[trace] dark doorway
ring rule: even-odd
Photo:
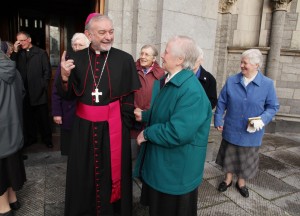
[[[33,11],[29,13],[22,10],[19,14],[19,31],[24,31],[30,34],[32,39],[32,43],[37,46],[41,48],[46,50],[46,35],[45,26],[46,20],[45,16],[37,12]]]
[[[28,32],[31,36],[33,44],[41,48],[46,50],[49,56],[52,69],[52,78],[49,87],[49,106],[51,106],[51,97],[53,78],[60,61],[60,57],[64,50],[70,50],[71,48],[70,42],[72,37],[75,32],[84,32],[84,22],[89,13],[94,12],[96,4],[100,0],[30,0],[26,1],[16,0],[14,1],[6,1],[7,6],[7,10],[4,10],[0,15],[0,36],[1,40],[6,41],[15,42],[17,32],[22,30]]]
[[[68,47],[69,40],[75,32],[84,32],[84,21],[88,14],[95,11],[95,6],[98,0],[42,0],[44,1],[36,0],[30,0],[26,1],[16,0],[14,1],[7,1],[8,6],[5,8],[9,9],[4,11],[0,14],[0,36],[1,40],[5,40],[15,42],[17,32],[22,30],[27,32],[31,35],[33,44],[46,50],[50,56],[51,49],[50,44],[52,44],[51,40],[51,26],[53,25],[58,28],[60,35],[58,43],[60,52]],[[53,30],[57,32],[57,29]]]

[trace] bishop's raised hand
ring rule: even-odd
[[[72,59],[66,59],[66,51],[64,51],[61,58],[61,76],[63,81],[66,82],[67,82],[71,73],[71,71],[74,67],[75,69],[74,60]]]

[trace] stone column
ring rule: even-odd
[[[227,70],[226,72],[227,64],[227,56],[228,54],[227,49],[230,39],[233,36],[231,35],[232,29],[232,18],[231,9],[234,4],[238,0],[221,0],[219,1],[218,10],[218,19],[217,24],[218,22],[217,30],[215,46],[215,59],[213,71],[216,71],[217,89],[218,93],[220,91],[227,78]]]
[[[270,38],[269,42],[270,50],[268,54],[266,68],[266,75],[270,78],[274,80],[276,86],[276,83],[279,66],[280,54],[282,42],[284,28],[285,18],[288,4],[293,0],[271,0],[273,6],[273,10],[272,21]]]
[[[219,13],[224,14],[230,13],[231,6],[238,0],[220,0],[219,3]]]

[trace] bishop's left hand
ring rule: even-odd
[[[135,120],[139,122],[143,121],[142,120],[142,112],[143,110],[139,108],[135,108],[134,110]]]

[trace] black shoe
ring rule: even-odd
[[[20,209],[21,205],[19,201],[15,201],[17,202],[11,203],[9,204],[11,209],[13,210],[17,210]]]
[[[28,156],[23,154],[22,157],[23,160],[27,160],[28,158]]]
[[[38,142],[38,140],[36,139],[29,139],[31,140],[25,141],[24,146],[24,147],[28,147]]]
[[[38,142],[38,139],[36,137],[34,140],[33,138],[30,142],[29,140],[29,145],[32,145]]]
[[[9,212],[4,213],[0,213],[0,216],[14,216],[13,211],[11,210],[7,211]]]
[[[249,197],[249,192],[247,187],[246,186],[240,187],[239,186],[237,181],[236,183],[236,187],[239,192],[242,196],[246,198]]]
[[[53,144],[51,143],[49,143],[45,145],[49,148],[53,148]]]
[[[227,188],[231,186],[232,184],[232,180],[228,186],[225,181],[224,181],[220,183],[218,189],[218,191],[223,192],[227,190]]]

